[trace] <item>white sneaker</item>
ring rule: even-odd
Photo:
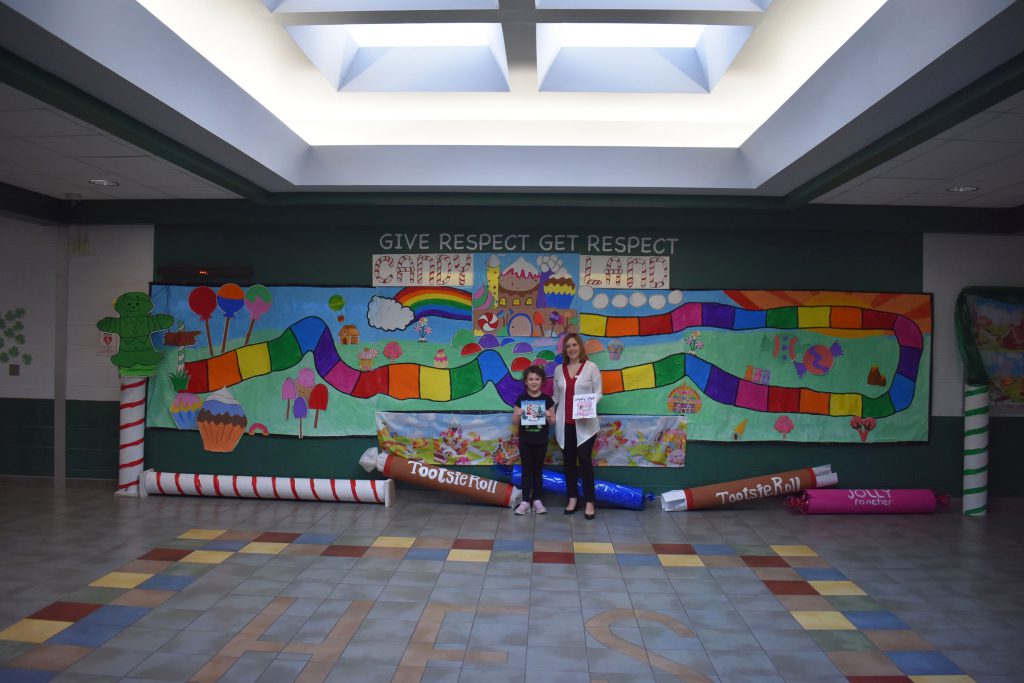
[[[547,511],[545,507],[542,502],[538,499],[533,502],[533,509],[536,514],[546,514]]]
[[[514,514],[519,515],[525,515],[530,509],[530,504],[525,501],[521,501],[518,505],[514,510]]]

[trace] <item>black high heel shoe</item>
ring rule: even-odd
[[[584,512],[584,518],[588,520],[592,520],[595,519],[596,515],[596,508],[594,513],[588,513]]]
[[[578,502],[577,505],[572,508],[573,509],[566,508],[562,511],[566,515],[571,515],[575,513],[578,509]]]

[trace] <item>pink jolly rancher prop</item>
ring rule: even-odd
[[[927,514],[934,513],[938,503],[946,504],[950,497],[936,494],[931,489],[814,489],[803,491],[786,499],[786,503],[800,511],[809,514]]]

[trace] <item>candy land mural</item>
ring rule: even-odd
[[[989,376],[989,393],[992,413],[1003,415],[1024,415],[1024,305],[1014,301],[1000,301],[980,296],[974,298],[975,342],[985,369]]]
[[[423,419],[402,421],[386,438],[442,440],[454,413],[476,413],[494,434],[510,429],[512,401],[521,393],[521,372],[532,363],[544,367],[550,387],[565,331],[579,331],[603,376],[602,416],[675,417],[669,427],[656,421],[634,429],[623,420],[599,446],[594,459],[605,464],[679,466],[683,457],[664,441],[765,441],[871,443],[927,440],[932,301],[929,295],[814,291],[662,290],[608,290],[579,286],[579,256],[571,254],[476,255],[473,287],[192,286],[153,284],[154,311],[172,315],[176,326],[152,336],[164,355],[148,393],[147,427],[195,430],[206,451],[230,453],[241,438],[268,434],[297,438],[379,434],[378,414],[424,413]],[[619,439],[632,445],[607,458],[600,451]],[[480,465],[516,456],[492,455],[469,458]],[[644,458],[641,444],[667,455]],[[430,460],[413,449],[409,457]]]

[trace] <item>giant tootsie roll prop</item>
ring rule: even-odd
[[[222,475],[160,472],[146,470],[142,476],[142,494],[224,497],[342,502],[376,503],[391,507],[395,498],[395,486],[393,480],[362,480],[236,475]]]
[[[360,465],[369,472],[375,469],[388,477],[431,489],[450,492],[465,496],[480,502],[505,507],[515,507],[522,499],[522,494],[519,488],[503,482],[445,468],[414,461],[381,452],[376,448],[370,448],[360,457]]]
[[[613,483],[601,480],[595,480],[595,497],[598,502],[606,503],[629,509],[642,510],[646,501],[655,499],[654,494],[645,494],[642,489]],[[542,473],[542,487],[544,491],[555,494],[566,495],[566,484],[564,474],[544,469]],[[521,486],[522,472],[521,466],[515,465],[509,471],[512,483],[517,486]],[[582,482],[578,482],[578,497],[583,498]]]
[[[719,506],[731,503],[793,493],[803,490],[837,484],[837,477],[831,470],[830,465],[790,471],[672,491],[662,494],[662,508],[666,511],[685,511]]]
[[[809,514],[929,514],[935,512],[937,503],[948,503],[948,496],[937,495],[931,489],[811,489],[786,498],[786,503],[801,512]]]

